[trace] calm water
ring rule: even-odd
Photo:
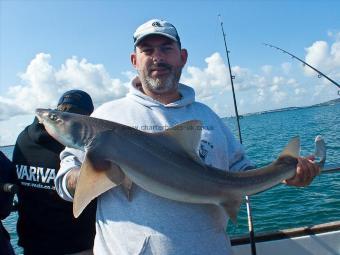
[[[314,136],[321,134],[326,141],[328,150],[327,155],[328,164],[340,164],[340,104],[337,105],[318,107],[248,116],[240,120],[243,142],[249,157],[259,166],[263,165],[274,160],[281,151],[291,137],[298,135],[301,137],[301,155],[310,155],[314,150]],[[340,172],[318,176],[308,188],[296,188],[280,185],[260,194],[251,197],[251,202],[255,232],[261,232],[323,223],[332,221],[340,220]],[[242,205],[238,218],[238,225],[234,226],[230,223],[227,230],[231,236],[239,235],[247,233],[247,218],[245,205]],[[5,227],[10,231],[12,242],[18,255],[21,251],[16,244],[17,238],[15,228],[17,213],[12,213],[4,222]],[[229,118],[224,121],[237,135],[236,123],[234,118]],[[0,149],[4,151],[11,157],[12,147],[4,147]]]

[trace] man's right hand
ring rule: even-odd
[[[80,172],[80,168],[74,168],[70,170],[66,177],[66,183],[67,189],[71,196],[74,197],[76,187]]]

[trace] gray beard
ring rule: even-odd
[[[173,90],[177,90],[178,86],[178,84],[181,74],[181,69],[177,70],[173,70],[166,79],[153,78],[147,75],[146,72],[140,71],[138,71],[141,81],[148,89],[154,93],[158,94],[159,93],[163,93],[168,92]]]

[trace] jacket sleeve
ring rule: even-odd
[[[68,191],[66,186],[66,182],[67,176],[70,171],[75,168],[80,168],[85,156],[85,152],[83,151],[67,147],[60,153],[60,168],[55,179],[55,184],[56,190],[60,197],[67,201],[73,201],[73,198]]]

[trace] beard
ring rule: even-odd
[[[147,69],[142,70],[138,70],[139,76],[141,81],[148,89],[154,93],[159,94],[165,93],[173,90],[177,90],[178,86],[178,83],[181,75],[182,69],[181,67],[174,67],[170,65],[164,63],[160,63],[160,64],[153,65]],[[166,68],[170,71],[169,74],[164,77],[160,78],[155,78],[151,77],[150,72],[153,68],[157,68],[158,67]]]

